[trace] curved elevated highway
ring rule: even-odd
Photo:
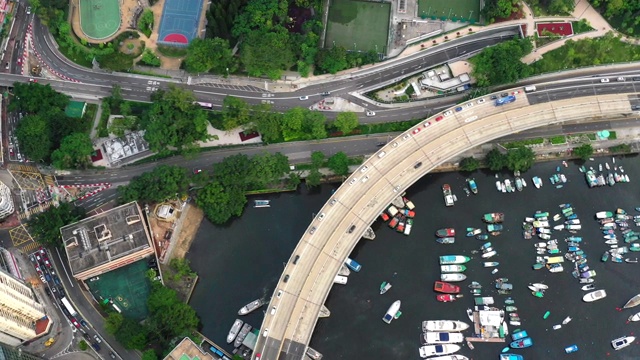
[[[539,93],[524,94],[519,93],[515,102],[497,107],[489,100],[479,105],[473,100],[473,106],[451,114],[439,121],[429,118],[395,139],[382,148],[349,177],[320,211],[300,240],[284,270],[275,290],[264,319],[255,352],[262,360],[285,359],[302,359],[315,327],[319,312],[329,293],[338,270],[368,227],[394,198],[431,170],[456,155],[494,139],[540,126],[587,119],[632,117],[631,105],[637,101],[637,93],[587,96],[553,101],[542,101]],[[363,264],[365,271],[369,264]]]

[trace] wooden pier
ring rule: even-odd
[[[466,337],[465,340],[471,342],[478,342],[497,343],[504,343],[506,339],[502,338],[491,338],[471,337]]]

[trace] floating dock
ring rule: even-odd
[[[491,338],[471,337],[466,337],[465,340],[471,342],[478,342],[497,343],[504,343],[506,339],[502,338]]]

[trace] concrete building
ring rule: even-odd
[[[149,256],[154,253],[146,222],[140,208],[136,202],[132,202],[82,220],[76,223],[65,226],[60,229],[71,271],[74,277],[82,281],[122,267]]]
[[[40,360],[43,358],[27,352],[22,349],[18,349],[13,347],[6,344],[0,343],[0,359],[7,360]]]
[[[212,360],[216,359],[210,354],[206,352],[199,347],[189,338],[185,337],[163,360]]]
[[[38,321],[48,323],[46,319],[44,306],[38,302],[32,290],[22,282],[4,271],[0,270],[0,342],[13,346],[16,346],[23,342],[34,338],[40,335],[42,327],[37,325]]]
[[[3,219],[11,215],[15,211],[10,188],[2,182],[0,182],[0,219]]]

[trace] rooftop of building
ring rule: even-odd
[[[117,261],[122,258],[147,248],[151,246],[145,227],[145,223],[140,209],[136,202],[131,202],[80,221],[66,226],[60,229],[72,272],[75,275],[95,267]],[[122,266],[115,263],[114,267]]]
[[[86,108],[86,104],[85,102],[75,101],[70,101],[68,105],[67,105],[65,109],[65,113],[68,117],[73,118],[81,118],[84,114],[84,112]]]
[[[163,360],[214,360],[214,357],[208,353],[204,351],[199,347],[189,338],[185,337]]]

